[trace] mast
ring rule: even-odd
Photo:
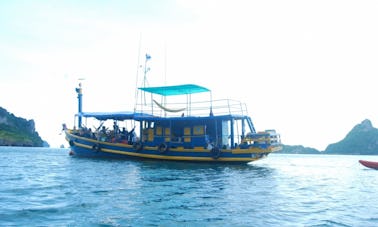
[[[78,99],[78,128],[81,128],[82,122],[82,87],[81,83],[79,83],[79,87],[75,89],[78,95],[77,97]]]

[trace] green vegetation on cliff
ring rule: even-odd
[[[35,125],[34,120],[27,120],[23,118],[17,117],[10,113],[5,109],[0,107],[0,146],[20,146],[41,147],[44,145],[44,141],[40,138],[39,134],[35,130]]]
[[[369,155],[378,155],[378,129],[373,127],[370,120],[366,119],[356,126],[348,133],[344,139],[336,143],[328,145],[328,146],[324,152],[326,154],[346,154]]]

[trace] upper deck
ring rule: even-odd
[[[137,112],[152,116],[159,117],[197,117],[216,116],[220,116],[231,115],[235,117],[241,117],[249,115],[245,104],[235,100],[225,99],[221,99],[219,100],[208,101],[188,102],[165,102],[164,104],[160,103],[155,100],[151,102],[144,104],[137,104]]]
[[[135,107],[136,112],[138,112],[159,117],[195,117],[218,116],[231,115],[237,117],[247,116],[248,114],[247,108],[245,104],[235,100],[229,99],[212,100],[212,95],[210,90],[201,86],[190,84],[184,85],[156,87],[138,88],[141,92],[140,96],[140,100],[137,100]]]

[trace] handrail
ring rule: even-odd
[[[188,103],[178,102],[164,103],[164,108],[158,105],[156,101],[149,103],[145,105],[137,104],[137,110],[143,113],[151,114],[155,116],[163,116],[167,117],[178,116],[209,116],[210,112],[214,115],[239,115],[244,116],[248,114],[247,108],[245,104],[235,100],[229,99],[221,99],[217,100],[209,101],[204,101],[192,102]],[[169,111],[171,109],[180,110],[175,112]]]

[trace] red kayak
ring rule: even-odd
[[[359,160],[360,163],[364,166],[369,168],[376,169],[378,170],[378,162],[370,161],[363,160]]]

